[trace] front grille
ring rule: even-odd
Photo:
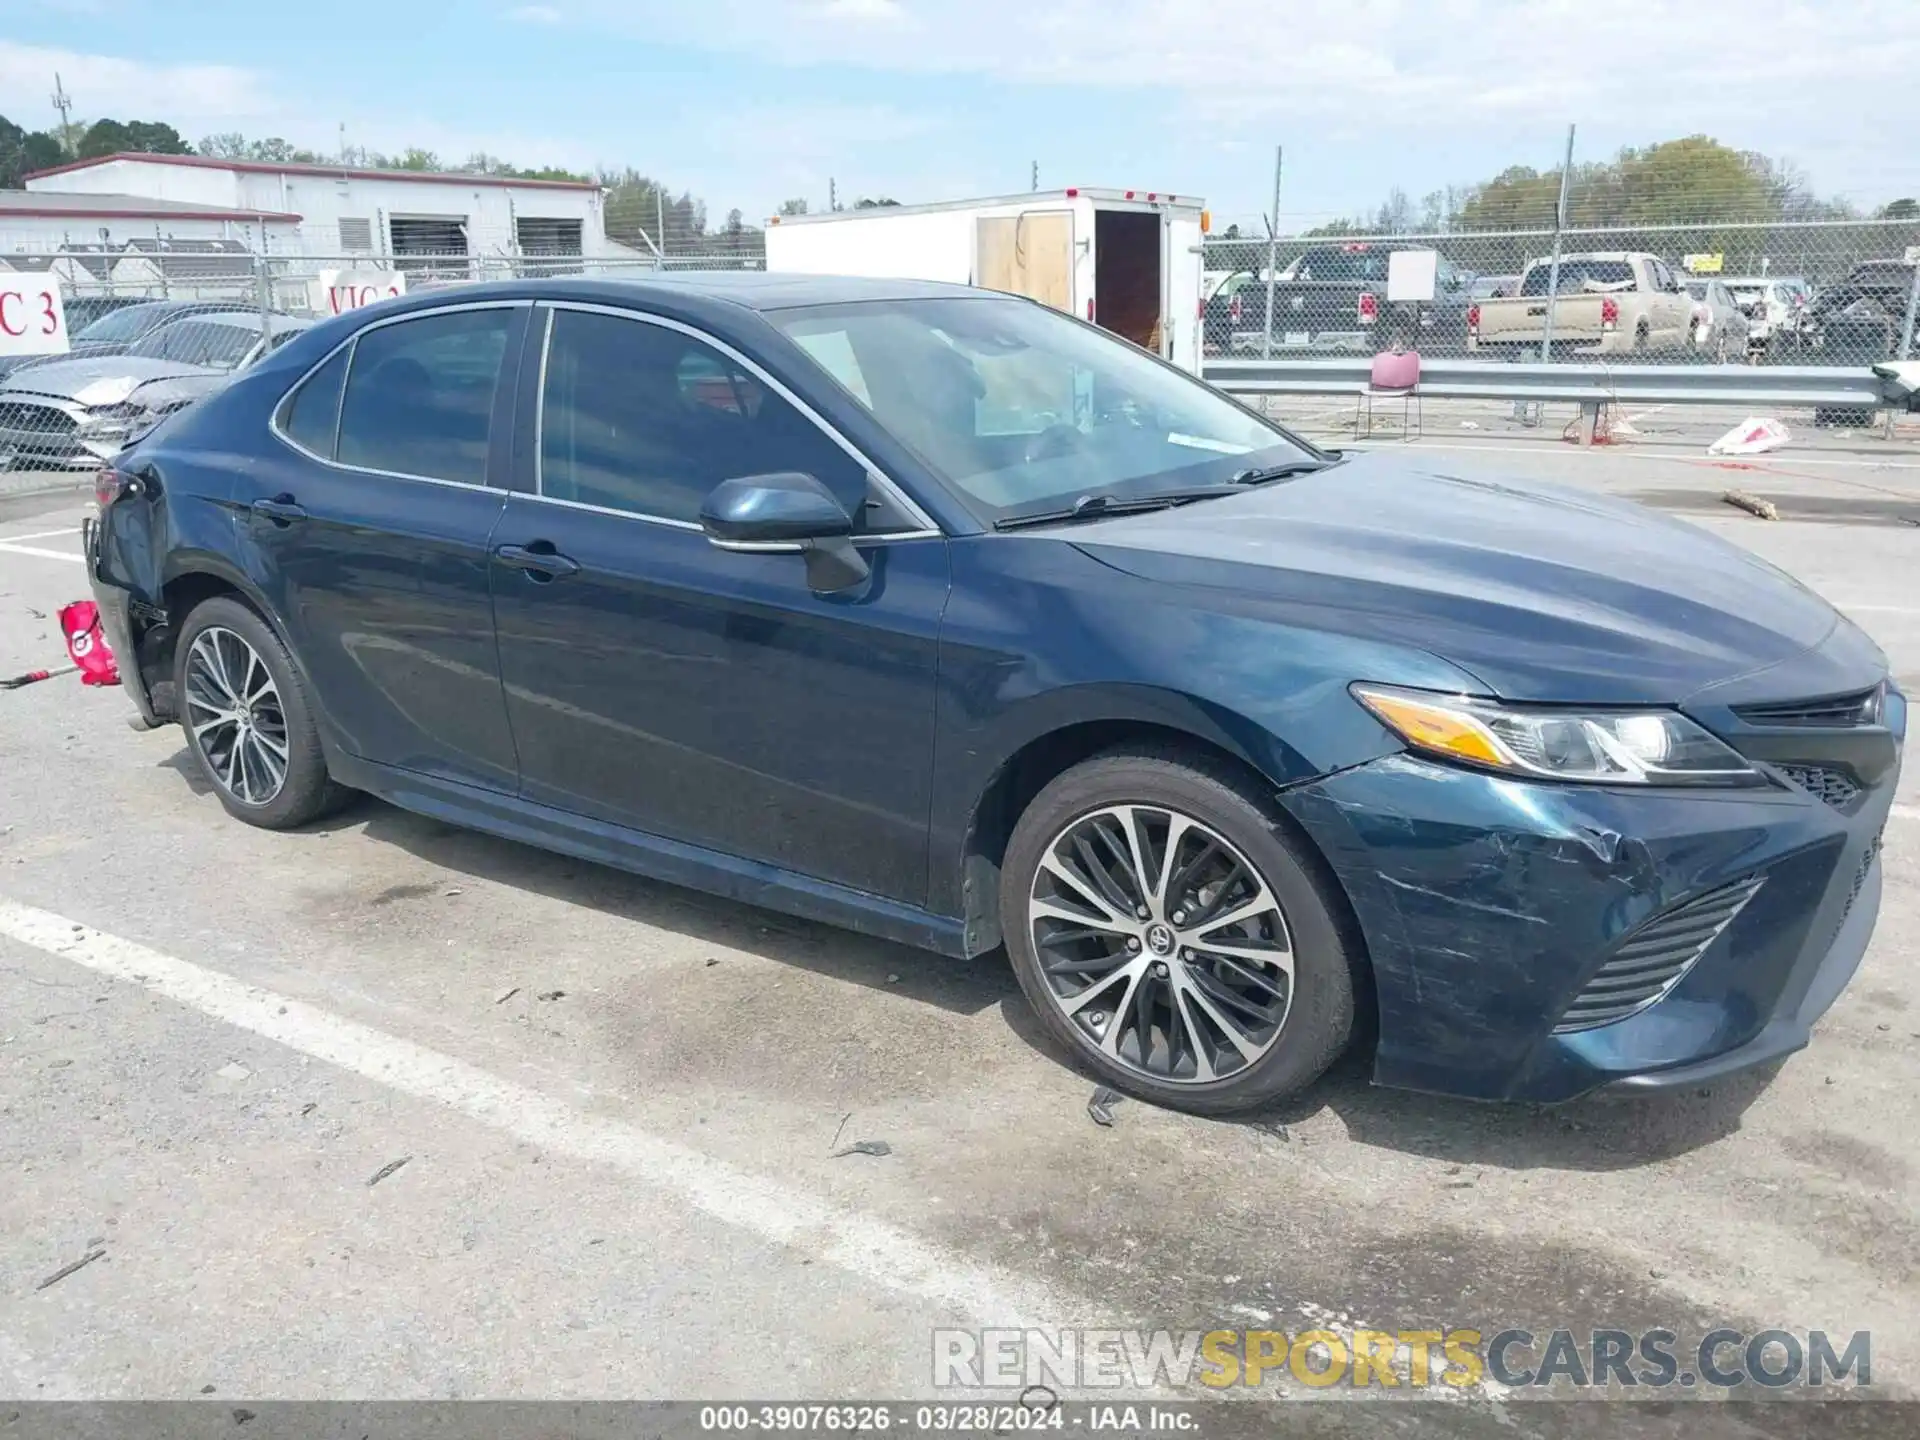
[[[1553,1033],[1570,1033],[1616,1022],[1654,1004],[1670,991],[1759,890],[1764,877],[1753,876],[1725,885],[1659,915],[1632,932],[1569,1005]]]
[[[0,401],[0,429],[28,432],[38,434],[68,434],[76,427],[76,420],[65,411],[54,406],[22,401]]]
[[[1861,795],[1862,787],[1845,771],[1834,767],[1819,765],[1782,763],[1774,766],[1785,778],[1837,809],[1846,810]]]
[[[1850,728],[1877,724],[1879,719],[1881,687],[1876,687],[1835,697],[1739,706],[1734,707],[1735,714],[1753,725],[1798,728]]]

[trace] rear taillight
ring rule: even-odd
[[[1372,323],[1378,318],[1378,298],[1370,292],[1362,292],[1358,299],[1357,311],[1358,319],[1363,323]]]
[[[1466,315],[1466,324],[1470,334],[1477,334],[1481,320],[1481,310],[1478,304],[1469,305]]]
[[[126,494],[137,493],[139,486],[133,477],[110,466],[103,466],[96,473],[95,479],[94,496],[97,505],[102,511]]]
[[[1600,307],[1601,325],[1603,329],[1610,329],[1617,326],[1619,319],[1619,307],[1616,299],[1602,296]]]

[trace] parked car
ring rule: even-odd
[[[207,313],[258,313],[257,305],[215,301],[163,301],[143,300],[113,307],[101,313],[88,315],[85,299],[66,302],[69,351],[54,355],[0,357],[0,381],[31,367],[85,357],[121,354],[162,326],[182,318]]]
[[[1749,318],[1749,344],[1754,348],[1766,348],[1778,336],[1785,340],[1797,332],[1811,296],[1811,287],[1803,278],[1790,276],[1749,276],[1731,278],[1724,281],[1738,303],[1744,307]]]
[[[0,467],[92,469],[162,418],[225,385],[234,374],[311,324],[307,320],[276,314],[265,327],[258,311],[198,313],[171,321],[130,345],[123,353],[64,358],[19,371],[0,384]]]
[[[1693,302],[1672,270],[1655,255],[1628,252],[1599,252],[1564,256],[1559,263],[1557,298],[1553,300],[1553,346],[1572,355],[1686,354],[1692,346]],[[1543,342],[1554,273],[1551,260],[1534,260],[1524,269],[1517,295],[1473,302],[1467,313],[1468,349],[1508,358],[1537,355]]]
[[[1722,364],[1745,359],[1749,345],[1749,319],[1746,311],[1722,282],[1713,277],[1694,277],[1683,283],[1694,303],[1692,341],[1695,356]]]
[[[1910,307],[1915,280],[1915,264],[1896,260],[1879,260],[1857,265],[1842,281],[1816,293],[1808,307],[1801,331],[1801,346],[1824,364],[1862,365],[1895,357],[1900,347],[1900,334]],[[1920,323],[1909,340],[1920,351]]]
[[[101,318],[116,311],[148,302],[146,297],[130,295],[95,295],[75,296],[69,295],[64,298],[63,305],[66,326],[70,336],[76,335]]]
[[[938,283],[726,272],[630,280],[513,281],[407,298],[324,322],[132,446],[100,474],[85,558],[130,698],[144,724],[180,721],[191,764],[232,817],[271,830],[312,823],[359,789],[450,822],[961,957],[1004,947],[1049,1040],[1128,1093],[1205,1114],[1298,1093],[1366,1028],[1380,1082],[1479,1097],[1558,1101],[1599,1088],[1682,1091],[1797,1050],[1855,970],[1880,905],[1877,840],[1895,791],[1907,704],[1874,643],[1815,594],[1713,534],[1622,501],[1413,454],[1323,452],[1148,353],[1036,302]]]
[[[1346,242],[1311,247],[1275,278],[1271,347],[1276,351],[1375,352],[1397,343],[1428,351],[1458,353],[1464,345],[1468,299],[1465,279],[1444,256],[1437,259],[1436,294],[1433,302],[1390,304],[1386,297],[1391,253],[1416,247]],[[1210,307],[1207,335],[1226,334],[1229,353],[1258,353],[1267,342],[1267,286],[1249,282],[1229,296],[1225,324],[1218,324]]]
[[[1480,300],[1505,297],[1516,293],[1521,277],[1516,274],[1482,275],[1473,277],[1468,283],[1467,292],[1470,300]]]

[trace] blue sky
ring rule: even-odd
[[[420,143],[455,161],[480,148],[520,163],[630,164],[704,197],[716,218],[734,205],[756,218],[794,194],[821,208],[832,175],[843,199],[883,193],[908,202],[1022,190],[1037,159],[1043,185],[1130,185],[1205,195],[1218,219],[1252,225],[1269,204],[1274,144],[1287,146],[1281,214],[1287,228],[1373,206],[1396,184],[1415,196],[1519,163],[1551,167],[1573,120],[1583,158],[1695,131],[1796,161],[1820,188],[1869,205],[1920,190],[1920,156],[1902,128],[1876,122],[1863,95],[1894,105],[1920,69],[1912,0],[1853,0],[1845,6],[1766,0],[1293,0],[507,0],[497,5],[336,0],[322,8],[221,0],[10,0],[0,21],[0,113],[33,126],[52,121],[46,97],[58,68],[81,116],[168,119],[192,140],[215,129],[277,135],[330,152],[344,121],[350,143],[389,150]]]

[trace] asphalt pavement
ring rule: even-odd
[[[126,698],[63,678],[0,695],[0,1398],[833,1398],[932,1395],[931,1332],[942,1326],[1573,1328],[1872,1331],[1873,1397],[1920,1397],[1920,1044],[1920,778],[1909,768],[1887,836],[1884,911],[1862,970],[1806,1050],[1774,1072],[1683,1097],[1541,1109],[1477,1105],[1373,1089],[1350,1061],[1299,1100],[1249,1123],[1207,1122],[1126,1101],[1103,1128],[1088,1117],[1090,1082],[1046,1050],[1002,959],[957,963],[462,831],[369,800],[302,834],[269,834],[231,822],[189,768],[178,729],[132,733]],[[1878,638],[1910,693],[1920,693],[1920,453],[1900,437],[1800,447],[1736,471],[1711,466],[1693,442],[1593,450],[1459,430],[1422,442],[1437,467],[1544,476],[1646,500],[1737,540],[1821,590]],[[0,677],[62,661],[54,611],[84,594],[77,490],[0,498]],[[1618,1417],[1596,1405],[1544,1405],[1491,1385],[1455,1405],[1336,1407],[1356,1433],[1607,1434]],[[1806,1405],[1644,1408],[1645,1434],[1828,1434]],[[1720,503],[1729,486],[1774,500],[1783,518],[1764,522]],[[1910,1425],[1906,1407],[1877,1412],[1875,1434]],[[886,1141],[887,1154],[843,1153],[854,1140]]]

